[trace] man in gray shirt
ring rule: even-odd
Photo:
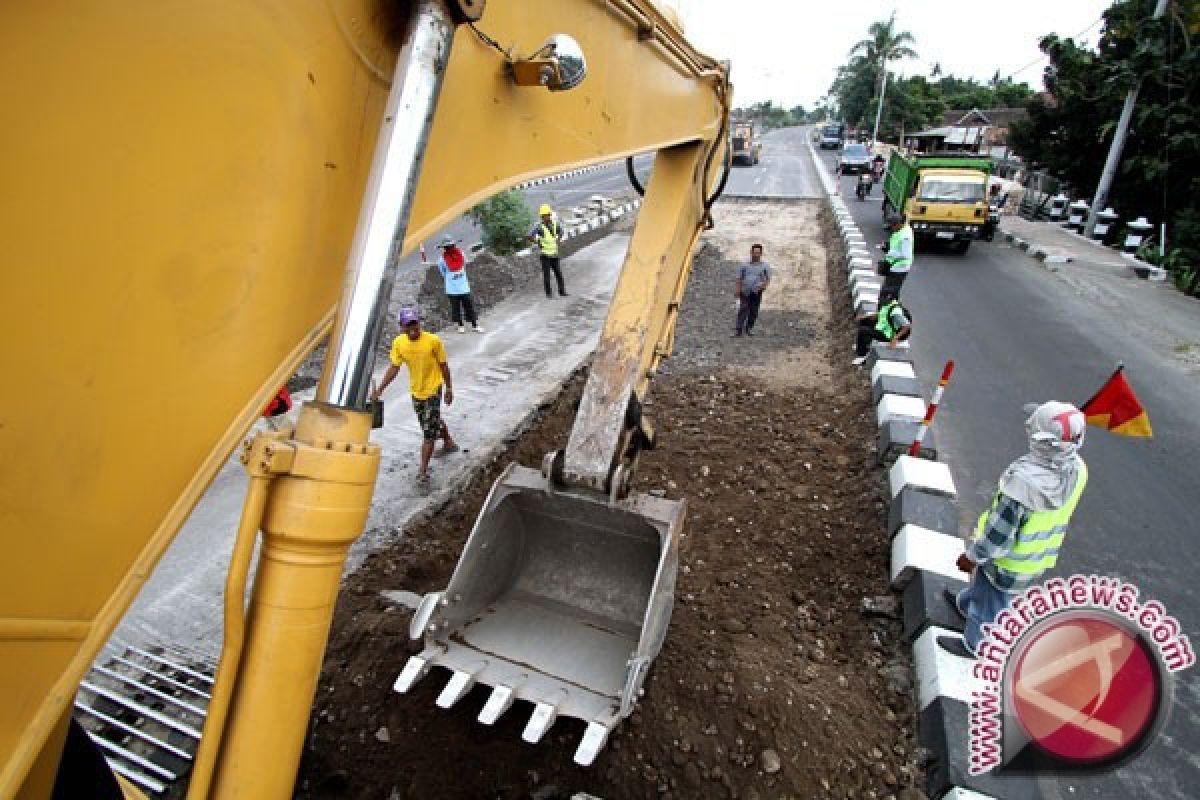
[[[736,292],[738,303],[734,337],[739,337],[743,335],[752,336],[752,331],[757,319],[763,293],[768,287],[771,275],[771,269],[768,263],[762,260],[763,248],[761,244],[753,244],[751,250],[751,260],[739,267],[737,275]]]

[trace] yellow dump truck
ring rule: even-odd
[[[280,387],[322,341],[328,353],[315,399],[303,406],[296,429],[258,434],[241,449],[249,484],[239,529],[212,532],[213,548],[230,547],[222,657],[213,684],[202,695],[203,733],[183,725],[169,743],[188,758],[189,798],[290,798],[347,550],[364,528],[381,455],[370,437],[369,389],[397,259],[481,200],[531,178],[653,151],[658,154],[570,439],[537,470],[513,466],[494,488],[448,589],[421,602],[412,630],[426,648],[403,672],[408,683],[437,666],[456,688],[468,682],[493,685],[490,714],[521,700],[535,741],[558,714],[582,716],[588,727],[576,759],[587,764],[636,701],[669,622],[684,504],[629,491],[640,452],[654,443],[653,425],[640,411],[657,365],[668,353],[694,250],[728,166],[729,69],[693,49],[674,18],[650,0],[290,0],[128,2],[0,4],[5,187],[0,216],[5,261],[0,414],[0,521],[5,547],[0,584],[0,798],[48,798],[56,786],[70,798],[137,797],[153,790],[153,755],[138,756],[145,720],[130,719],[112,741],[73,723],[73,698],[90,667],[197,501]],[[141,761],[121,761],[112,746],[120,745]]]
[[[883,211],[885,215],[895,209],[905,214],[918,241],[948,243],[958,254],[966,253],[972,242],[981,235],[988,218],[987,184],[992,167],[990,159],[971,156],[922,156],[908,157],[896,150],[889,160],[884,181]]]

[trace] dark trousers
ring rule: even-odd
[[[883,284],[881,288],[881,292],[885,292],[890,290],[894,292],[897,299],[900,297],[900,291],[903,284],[908,275],[907,271],[898,273],[894,272],[888,273],[885,277]]]
[[[872,340],[886,342],[890,340],[875,328],[876,323],[876,319],[865,319],[859,321],[856,336],[855,352],[857,356],[865,356],[868,352]]]
[[[736,333],[751,332],[757,320],[762,298],[762,291],[741,295],[739,299],[739,306],[736,319],[735,327]]]
[[[540,257],[543,273],[545,294],[549,297],[552,296],[551,281],[551,272],[553,272],[557,282],[557,288],[560,295],[566,295],[563,276],[560,267],[558,256],[549,256],[541,253]]]
[[[447,295],[450,303],[451,312],[451,316],[454,322],[459,325],[463,325],[464,314],[467,321],[474,327],[477,323],[477,318],[470,293],[461,295]]]

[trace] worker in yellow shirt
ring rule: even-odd
[[[441,403],[444,389],[445,404],[452,405],[453,391],[448,359],[441,339],[433,333],[422,331],[419,316],[415,309],[405,308],[399,313],[403,332],[393,340],[390,352],[391,363],[373,396],[377,400],[395,378],[401,366],[408,365],[412,401],[423,435],[417,484],[419,489],[429,489],[428,467],[437,439],[443,439],[442,454],[454,453],[459,449],[441,416]]]

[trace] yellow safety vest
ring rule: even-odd
[[[548,227],[543,221],[539,226],[538,242],[541,254],[547,256],[557,256],[558,252],[558,239],[555,233],[556,223],[552,223],[553,228]]]
[[[1014,546],[1010,553],[993,561],[995,567],[1014,574],[1037,575],[1054,567],[1071,517],[1087,483],[1088,475],[1086,464],[1081,461],[1075,487],[1066,503],[1058,509],[1031,512],[1016,534]],[[991,507],[980,515],[976,529],[976,537],[983,536],[988,516],[999,498],[998,493]]]

